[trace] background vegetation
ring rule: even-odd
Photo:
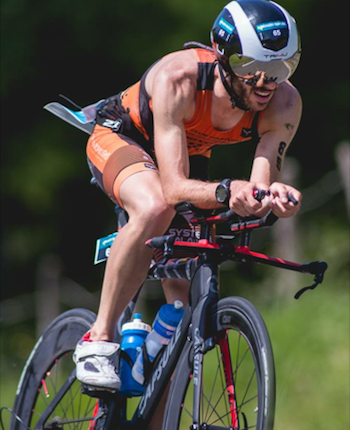
[[[43,256],[52,255],[59,259],[63,276],[76,282],[92,293],[99,291],[104,268],[92,265],[95,239],[114,231],[116,223],[111,202],[97,189],[89,185],[90,175],[85,159],[86,135],[43,110],[45,103],[57,100],[61,92],[82,106],[113,94],[137,81],[145,69],[164,54],[181,48],[184,42],[194,39],[209,44],[209,29],[226,0],[130,0],[126,2],[47,1],[3,0],[1,6],[1,275],[1,304],[7,304],[7,314],[11,312],[12,299],[22,298],[23,308],[13,307],[15,323],[10,323],[2,313],[0,404],[11,406],[20,372],[36,338],[34,314],[27,311],[35,306],[38,266]],[[285,0],[281,3],[296,19],[301,33],[303,49],[301,64],[291,80],[303,96],[304,110],[302,122],[288,156],[298,160],[300,172],[297,186],[303,190],[310,190],[316,183],[321,193],[310,193],[309,209],[298,216],[299,247],[297,260],[304,261],[319,259],[327,261],[330,267],[323,285],[297,302],[291,298],[299,286],[307,285],[312,280],[301,275],[285,295],[278,294],[281,281],[287,283],[289,274],[276,278],[274,272],[260,268],[226,267],[223,273],[223,295],[240,294],[251,298],[262,312],[270,331],[277,361],[278,391],[277,430],[347,428],[349,397],[349,230],[344,191],[335,182],[322,189],[323,179],[336,169],[335,149],[337,144],[349,138],[349,61],[348,2],[319,0]],[[211,168],[213,177],[248,177],[254,148],[246,145],[217,150]],[[263,237],[266,250],[270,249],[275,239],[266,233]],[[150,315],[154,309],[150,305],[146,313]]]

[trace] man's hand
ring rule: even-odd
[[[269,203],[271,207],[273,213],[277,216],[281,218],[289,217],[295,215],[299,210],[301,206],[302,195],[299,191],[292,187],[288,185],[281,183],[275,182],[270,186],[269,190],[271,194]],[[287,197],[290,196],[294,201],[294,203]]]
[[[230,188],[231,194],[229,203],[229,207],[241,217],[245,217],[249,215],[255,215],[259,217],[264,215],[268,210],[265,199],[260,202],[254,198],[254,190],[268,190],[269,186],[265,184],[239,180],[235,180],[231,182]]]

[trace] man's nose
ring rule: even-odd
[[[273,81],[267,82],[265,82],[266,76],[266,72],[262,72],[256,85],[258,87],[264,87],[267,89],[272,91],[273,90],[277,87],[277,83]]]

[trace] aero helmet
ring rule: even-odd
[[[288,79],[295,71],[299,63],[301,51],[300,40],[295,20],[284,8],[274,2],[265,0],[236,0],[227,4],[216,19],[211,31],[212,46],[220,64],[227,73],[244,77],[253,76],[258,72],[264,71],[268,79],[281,83]]]

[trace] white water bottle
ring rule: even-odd
[[[174,333],[182,317],[184,311],[182,301],[177,300],[172,304],[166,304],[161,307],[153,323],[153,329],[146,338],[145,343],[146,348],[149,359],[152,362],[155,358],[160,350],[163,346],[169,344],[170,340]],[[138,383],[143,384],[144,382],[143,355],[141,350],[132,369],[132,376]]]

